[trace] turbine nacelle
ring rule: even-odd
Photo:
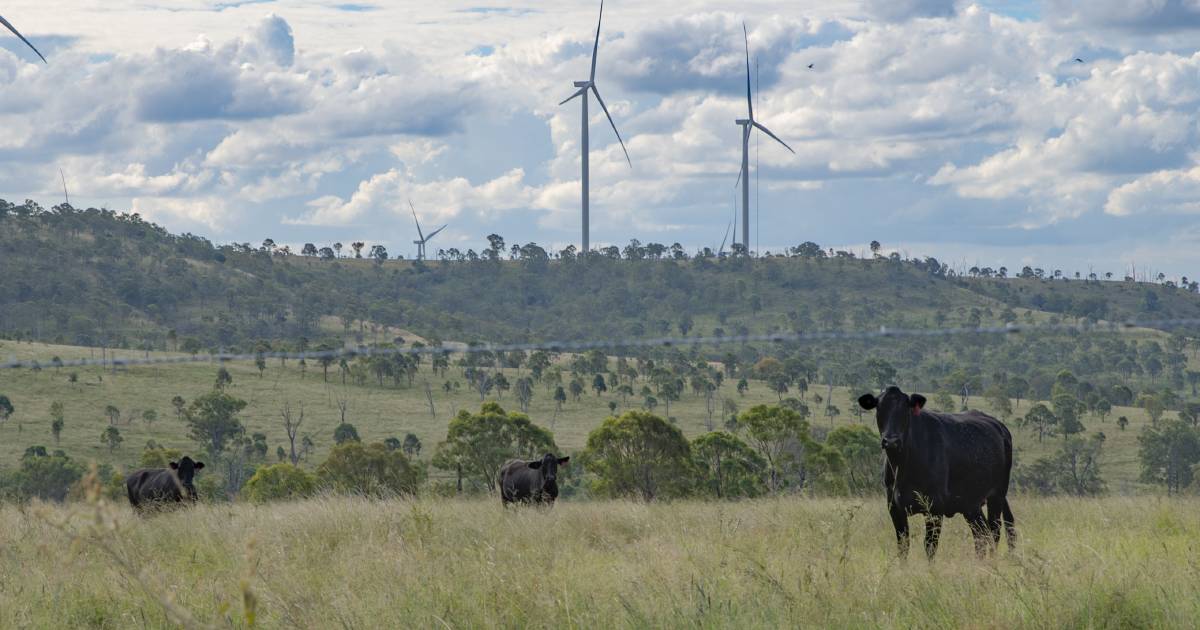
[[[590,81],[576,81],[573,83],[574,87],[579,88],[589,88],[594,86],[594,82],[589,80]]]

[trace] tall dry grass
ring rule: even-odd
[[[184,625],[269,628],[516,627],[1195,627],[1200,611],[1200,501],[1142,498],[1088,500],[1015,498],[1014,506],[1022,536],[1018,550],[979,561],[961,518],[948,524],[939,556],[931,563],[916,551],[907,561],[898,559],[882,500],[771,499],[738,503],[564,502],[552,509],[502,509],[498,501],[321,499],[272,505],[204,505],[147,518],[136,517],[125,505],[0,507],[0,628],[157,628]]]

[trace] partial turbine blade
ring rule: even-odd
[[[414,221],[416,224],[417,230],[422,243],[427,240],[422,233],[420,228],[419,221],[415,212],[415,208],[412,203],[410,198],[409,202],[410,208],[414,217]]]
[[[565,104],[570,101],[582,95],[586,94],[587,88],[581,88],[572,95],[566,99],[560,102],[560,106]]]
[[[732,220],[728,226],[718,251],[718,256],[722,255],[727,241],[730,229],[733,224]]]
[[[748,110],[750,120],[754,120],[753,107],[751,93],[751,81],[748,46],[748,31],[744,22],[743,25],[745,41],[746,61],[746,90]]]
[[[778,142],[786,148],[792,153],[795,154],[795,151],[783,141],[780,139],[768,129],[764,126],[757,122],[751,123],[757,128]]]
[[[600,12],[592,56],[590,81],[595,81],[597,59],[598,45],[601,29],[603,10],[603,0],[601,0]]]
[[[433,232],[429,236],[425,238],[426,242],[431,240],[441,231],[445,229],[448,225],[444,225]]]
[[[64,197],[66,205],[70,205],[69,196],[65,179],[65,175],[60,167],[60,176],[62,183],[64,193]]]
[[[22,41],[40,57],[44,63],[48,65],[48,62],[44,56],[9,22],[0,15],[0,24],[2,24]]]
[[[593,84],[591,88],[610,123],[621,145],[631,169],[632,167],[632,163],[627,150],[624,144],[620,134],[616,127],[614,122],[599,92]]]

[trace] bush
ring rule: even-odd
[[[296,499],[310,496],[315,492],[317,485],[317,476],[289,463],[261,466],[243,487],[243,496],[254,502],[261,502]]]
[[[335,443],[339,445],[349,442],[362,442],[356,429],[352,424],[343,422],[336,427],[333,435]]]
[[[694,476],[690,445],[680,430],[660,417],[647,412],[634,410],[617,417],[611,417],[589,434],[583,458],[587,470],[595,475],[594,489],[597,494],[618,497],[637,497],[647,501],[656,499],[685,496],[690,490],[689,482]]]
[[[712,497],[721,498],[754,497],[765,493],[764,473],[767,467],[766,461],[749,446],[732,434],[724,431],[706,433],[695,439],[692,444],[696,467],[700,475],[699,490]]]
[[[400,495],[414,495],[424,476],[424,471],[410,462],[403,452],[390,450],[383,443],[375,443],[365,446],[358,442],[347,442],[332,449],[328,457],[317,470],[317,475],[322,485],[338,492],[377,497]]]
[[[50,456],[32,456],[23,458],[18,469],[7,474],[2,484],[7,494],[20,501],[27,501],[35,498],[47,501],[63,501],[67,496],[72,486],[81,479],[84,473],[84,467],[64,455],[57,455]]]

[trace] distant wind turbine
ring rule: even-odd
[[[40,57],[44,63],[48,64],[48,62],[44,56],[24,36],[9,22],[0,15],[0,23],[15,35]]]
[[[780,139],[767,128],[755,120],[752,101],[750,68],[748,42],[748,30],[743,23],[746,55],[746,90],[748,110],[748,118],[736,120],[736,124],[742,127],[742,168],[739,176],[742,186],[742,237],[744,252],[748,256],[750,251],[749,234],[749,140],[754,127],[778,142],[794,154],[794,150]]]
[[[412,241],[418,246],[417,260],[424,260],[426,256],[426,244],[436,236],[441,231],[448,227],[444,225],[427,236],[423,235],[415,209],[410,199],[409,204],[413,214],[419,236],[419,240]]]
[[[590,78],[585,81],[576,81],[572,84],[578,89],[573,95],[561,102],[560,106],[582,95],[582,140],[581,144],[582,182],[582,252],[589,252],[589,213],[590,207],[589,184],[589,119],[588,110],[589,98],[587,92],[591,90],[605,114],[620,143],[631,169],[632,164],[622,139],[595,84],[598,47],[603,11],[603,0],[602,0],[592,57]]]

